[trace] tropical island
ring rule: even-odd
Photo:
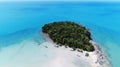
[[[77,67],[73,63],[74,60],[73,59],[77,58],[83,60],[83,62],[88,63],[86,64],[90,67],[110,67],[109,61],[107,59],[104,55],[103,52],[102,52],[100,47],[92,40],[90,30],[85,27],[80,24],[74,23],[76,22],[66,21],[58,21],[60,22],[56,22],[45,24],[42,28],[42,32],[41,32],[45,38],[45,43],[43,43],[44,47],[48,49],[53,50],[53,52],[51,52],[56,54],[54,59],[50,62],[47,64],[45,65],[49,65],[46,67],[53,65],[52,67]],[[61,58],[63,59],[65,60],[61,60]],[[63,63],[60,62],[62,61]]]
[[[90,41],[91,39],[92,41],[91,34],[87,28],[81,25],[74,22],[68,21],[61,21],[59,22],[55,22],[47,24],[45,24],[42,28],[42,32],[48,34],[51,39],[56,43],[57,43],[57,45],[69,47],[73,49],[74,50],[79,49],[90,52],[95,50],[94,46],[93,45]]]

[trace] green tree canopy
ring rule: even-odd
[[[47,33],[53,41],[57,43],[59,45],[64,45],[74,49],[82,49],[86,51],[94,51],[94,46],[89,42],[91,39],[91,34],[88,29],[81,25],[74,22],[67,21],[63,21],[61,22],[55,22],[47,24],[45,24],[42,28],[42,32]]]

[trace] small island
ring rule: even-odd
[[[94,46],[93,45],[90,41],[91,39],[92,41],[91,34],[87,28],[81,25],[74,22],[68,21],[61,21],[59,22],[55,22],[47,24],[45,24],[42,28],[42,32],[48,34],[49,36],[53,41],[53,42],[57,43],[57,45],[68,47],[72,48],[74,50],[78,49],[90,52],[95,50]]]

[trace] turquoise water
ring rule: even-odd
[[[2,53],[2,48],[9,47],[14,44],[20,42],[26,38],[28,38],[32,37],[41,41],[42,43],[43,38],[39,33],[41,29],[41,28],[44,24],[49,23],[55,21],[66,21],[66,20],[70,21],[74,21],[83,25],[89,28],[92,34],[93,40],[97,42],[102,48],[112,65],[112,67],[120,67],[120,52],[119,54],[120,48],[120,35],[119,37],[120,31],[120,18],[119,20],[120,14],[120,3],[101,2],[97,3],[99,2],[0,2],[0,48]]]

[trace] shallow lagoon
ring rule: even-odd
[[[9,62],[11,60],[11,56],[8,55],[12,55],[12,58],[16,57],[16,55],[8,54],[12,52],[13,52],[11,48],[10,50],[12,51],[5,54],[4,55],[4,51],[7,51],[7,48],[9,48],[12,46],[20,46],[20,43],[25,40],[31,40],[40,41],[39,43],[40,45],[43,41],[44,43],[44,38],[40,35],[39,34],[41,28],[44,24],[55,21],[61,21],[65,20],[74,21],[84,25],[85,26],[89,28],[92,33],[93,40],[97,42],[100,45],[113,66],[114,67],[120,67],[119,61],[120,52],[119,54],[120,48],[120,41],[119,43],[120,38],[119,33],[120,35],[120,19],[119,21],[120,13],[120,3],[100,2],[102,3],[90,2],[67,2],[68,3],[64,2],[1,2],[0,5],[0,47],[0,60],[0,65],[5,64],[8,62],[4,63],[2,62],[6,60]],[[18,52],[22,50],[20,48],[20,50]]]

